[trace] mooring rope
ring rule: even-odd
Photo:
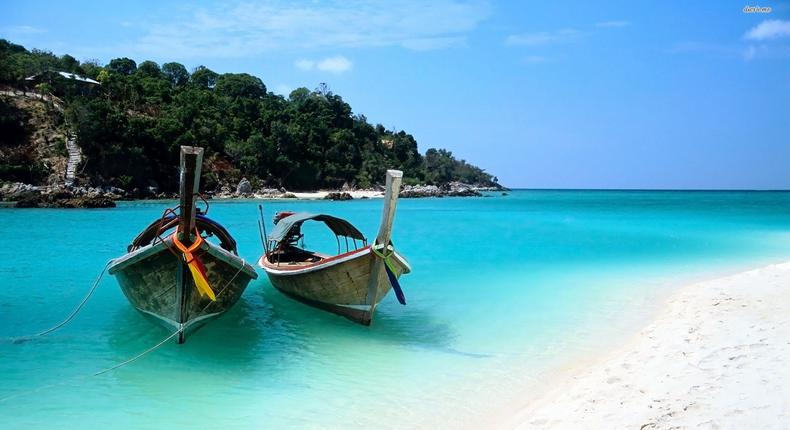
[[[92,376],[98,376],[115,370],[133,362],[154,351],[164,345],[170,340],[181,333],[184,329],[179,329],[165,337],[156,344],[128,359],[90,375],[79,375],[60,382],[55,384],[49,384],[13,394],[4,398],[0,398],[0,402],[4,402],[7,400],[44,389],[63,385],[71,381]],[[52,328],[40,333],[34,336],[41,336],[51,332],[68,323],[85,303],[96,288],[97,284],[112,261],[111,259],[107,264],[87,295],[67,319],[56,326]],[[239,269],[230,280],[228,280],[216,296],[218,298],[222,295],[247,265],[246,259],[242,259],[242,263]],[[216,303],[216,301],[210,301],[200,312],[201,314],[205,312],[208,307]]]
[[[43,336],[55,331],[69,323],[80,311],[96,290],[107,269],[113,261],[112,259],[107,262],[87,293],[80,303],[75,307],[68,317],[56,325],[46,330],[36,334],[33,336],[38,337]]]
[[[38,337],[44,336],[61,328],[74,319],[84,306],[96,290],[107,269],[113,261],[112,259],[106,263],[101,272],[95,280],[85,296],[80,302],[64,320],[53,326],[41,332],[32,335],[17,337],[12,337],[11,340],[16,343],[16,342],[28,340]]]
[[[122,362],[116,364],[110,367],[100,371],[93,374],[93,376],[98,376],[108,372],[112,371],[132,362],[159,348],[171,339],[182,332],[182,328],[173,333],[163,339],[155,345],[140,353]]]
[[[184,329],[182,327],[163,339],[153,346],[138,354],[131,358],[93,374],[93,376],[98,376],[117,369],[135,361],[140,358],[154,351],[163,345],[177,335],[181,333]],[[216,296],[216,299],[220,297],[241,272],[247,264],[245,259],[242,259],[242,263],[239,269],[230,280],[226,282],[224,286]],[[217,302],[215,301],[211,301],[200,311],[200,315],[204,313],[208,307]]]

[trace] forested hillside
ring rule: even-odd
[[[369,187],[381,181],[387,168],[403,169],[406,183],[442,184],[452,180],[490,186],[497,180],[479,168],[457,159],[447,150],[429,148],[424,155],[418,152],[417,143],[410,134],[369,123],[365,116],[354,112],[349,104],[323,84],[312,90],[301,88],[294,90],[287,98],[271,93],[260,78],[244,73],[219,74],[201,66],[190,72],[180,63],[136,62],[128,58],[117,58],[104,65],[94,61],[80,62],[70,55],[57,56],[0,40],[0,84],[14,88],[31,87],[41,93],[51,93],[63,100],[66,124],[75,133],[85,159],[83,173],[95,184],[107,184],[126,189],[157,187],[161,190],[173,190],[179,144],[205,147],[204,189],[215,188],[225,182],[234,183],[245,175],[256,186],[270,186],[304,190],[340,186],[346,183],[360,187]],[[33,131],[20,128],[19,117],[25,114],[0,97],[0,158],[6,148],[17,146]],[[66,71],[93,79],[102,85],[86,85],[73,79],[59,79],[30,84],[25,78],[47,71]],[[0,180],[20,180],[5,172],[18,172],[13,159],[0,159]]]

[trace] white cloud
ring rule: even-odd
[[[299,60],[298,60],[294,63],[295,67],[301,70],[308,71],[313,69],[315,65],[315,62],[311,60],[305,59],[301,59]]]
[[[345,57],[341,56],[335,56],[333,57],[326,58],[318,62],[316,66],[318,70],[326,71],[332,73],[339,74],[349,70],[352,68],[352,62]]]
[[[295,67],[301,70],[306,71],[316,70],[339,74],[347,71],[351,69],[353,65],[349,59],[343,56],[337,55],[338,56],[327,57],[320,60],[303,59],[297,60],[294,64]]]
[[[611,21],[605,21],[596,23],[595,26],[601,28],[624,27],[629,26],[632,24],[628,21],[622,20],[615,20]]]
[[[506,44],[511,45],[536,46],[567,42],[575,40],[586,34],[573,28],[566,28],[550,32],[544,32],[524,33],[511,35],[506,38]]]
[[[486,0],[438,0],[428,3],[417,0],[408,0],[396,3],[383,0],[336,0],[306,5],[286,0],[270,0],[210,7],[192,6],[186,12],[179,10],[173,21],[145,24],[143,36],[123,47],[142,56],[172,57],[173,53],[178,53],[180,57],[241,57],[277,50],[286,50],[398,46],[408,49],[439,49],[457,45],[491,13]]]
[[[779,38],[784,37],[790,37],[790,20],[765,20],[747,32],[744,36],[745,39],[759,41]]]

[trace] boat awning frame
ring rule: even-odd
[[[323,222],[335,235],[347,237],[357,240],[365,241],[366,239],[359,230],[346,220],[325,214],[316,214],[305,212],[299,212],[283,218],[278,221],[273,232],[267,236],[269,241],[278,243],[284,239],[293,228],[300,226],[304,221],[311,220]]]

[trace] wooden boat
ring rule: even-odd
[[[178,332],[178,342],[183,343],[187,335],[212,318],[220,315],[232,307],[238,300],[251,280],[258,278],[255,269],[238,256],[235,241],[221,225],[206,217],[207,209],[203,211],[196,210],[195,201],[198,191],[203,152],[202,148],[181,146],[180,201],[178,214],[174,209],[167,209],[164,214],[145,229],[129,245],[127,254],[111,262],[108,271],[117,278],[123,292],[132,305],[144,314],[150,316],[170,329]],[[213,236],[219,240],[218,244],[207,241],[206,236]]]
[[[343,316],[365,325],[370,325],[377,304],[394,288],[400,302],[405,305],[405,299],[398,283],[398,277],[412,271],[406,259],[394,250],[390,241],[396,206],[402,175],[401,171],[389,170],[387,174],[384,207],[380,228],[373,245],[368,245],[365,236],[346,220],[323,214],[299,213],[279,213],[275,218],[275,228],[264,243],[265,252],[257,264],[265,270],[273,286],[285,294],[302,302]],[[309,220],[323,222],[336,235],[338,246],[338,255],[330,256],[307,250],[299,246],[302,224]],[[341,253],[341,236],[346,244],[345,252]],[[355,249],[349,251],[349,238]],[[362,246],[356,247],[360,241]]]

